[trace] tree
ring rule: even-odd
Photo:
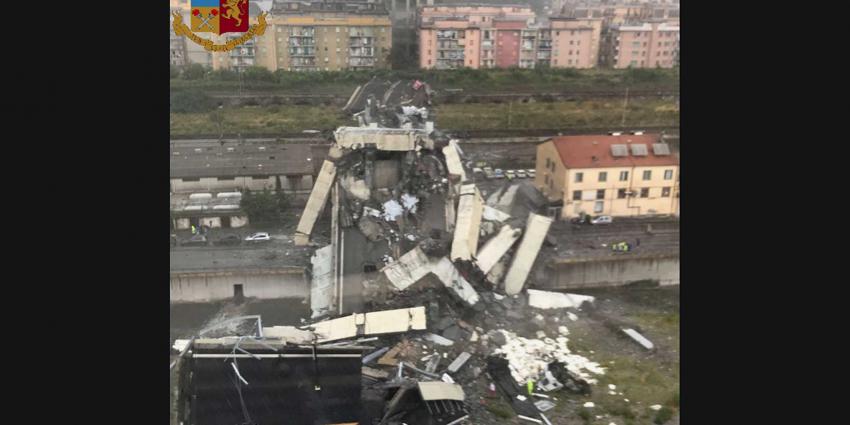
[[[211,123],[215,125],[215,127],[219,132],[219,140],[223,139],[224,131],[224,127],[226,122],[225,115],[220,106],[219,109],[214,110],[208,114],[208,118]]]
[[[186,66],[183,71],[183,78],[187,80],[198,80],[202,79],[206,75],[206,71],[205,67],[199,64],[192,63]]]
[[[170,67],[170,78],[173,79],[178,78],[180,74],[179,67],[178,69],[175,65],[171,64]]]
[[[281,211],[289,205],[288,197],[280,191],[275,195],[267,190],[261,192],[255,192],[247,191],[243,194],[240,205],[246,213],[251,221],[257,223],[267,223],[279,220]]]

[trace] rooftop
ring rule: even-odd
[[[239,142],[232,140],[224,140],[222,144],[212,139],[202,140],[171,140],[170,170],[172,178],[227,177],[248,176],[299,175],[314,174],[310,143],[314,139],[296,140],[289,140],[290,143],[282,143],[272,139],[256,139]]]
[[[552,138],[551,141],[559,153],[562,162],[566,168],[595,168],[647,166],[679,165],[679,160],[675,155],[667,154],[657,155],[653,145],[660,142],[660,134],[623,134],[621,135],[586,135],[564,136]],[[644,149],[638,148],[638,154],[646,150],[646,155],[635,155],[636,148],[627,149],[627,154],[614,156],[614,152],[618,150],[615,146],[612,150],[612,145],[628,145],[635,146],[644,145]]]

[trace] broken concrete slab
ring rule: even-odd
[[[461,162],[459,148],[456,140],[450,140],[449,144],[442,149],[444,155],[446,160],[446,165],[451,179],[456,182],[465,182],[467,179],[464,168]]]
[[[291,344],[310,344],[314,342],[315,337],[314,333],[308,330],[302,330],[292,326],[272,326],[272,327],[263,327],[263,336],[267,339],[278,339]]]
[[[426,313],[424,307],[413,307],[415,308],[398,309],[357,314],[319,322],[309,325],[315,333],[319,343],[334,341],[359,336],[406,332],[412,330],[426,330]]]
[[[505,277],[505,292],[509,295],[513,295],[518,294],[521,290],[535,261],[544,240],[553,221],[552,218],[530,213],[526,228],[519,246],[509,269]]]
[[[539,401],[534,402],[534,404],[541,412],[545,412],[555,407],[557,405],[553,402],[548,400],[537,400]]]
[[[389,373],[386,371],[371,368],[366,366],[362,366],[361,371],[362,375],[378,380],[384,380],[389,377]]]
[[[447,370],[451,373],[455,373],[468,361],[471,356],[470,353],[464,351],[448,366]]]
[[[399,290],[403,290],[417,282],[431,272],[432,268],[432,264],[426,254],[418,246],[400,257],[394,262],[383,268],[382,271],[388,280]]]
[[[309,244],[309,239],[316,221],[327,201],[336,173],[336,168],[335,164],[329,161],[325,160],[320,171],[298,224],[293,240],[297,246],[303,246]]]
[[[389,351],[390,347],[383,347],[363,357],[362,362],[364,365],[370,363],[376,359],[377,359],[385,354]]]
[[[479,302],[480,298],[478,294],[468,281],[462,276],[452,262],[444,257],[433,264],[432,270],[434,274],[447,288],[452,290],[454,294],[469,306],[474,306]]]
[[[334,293],[332,270],[332,245],[328,245],[320,249],[316,250],[311,258],[312,268],[312,274],[310,300],[312,313],[312,318],[317,318],[330,312],[333,307],[333,291]]]
[[[519,238],[522,232],[519,229],[515,229],[508,225],[504,225],[498,234],[486,242],[482,248],[478,252],[475,262],[481,272],[487,274]]]
[[[564,293],[527,289],[529,306],[536,308],[543,309],[576,308],[580,308],[584,302],[594,303],[596,297],[577,294]]]
[[[642,335],[633,329],[629,328],[623,328],[622,331],[640,345],[647,350],[651,351],[655,348],[653,343],[647,339]]]
[[[455,261],[459,259],[468,261],[472,260],[473,255],[477,252],[479,234],[479,230],[483,208],[483,200],[477,188],[474,184],[461,185],[457,211],[457,219],[454,230],[454,236],[451,253],[451,260]]]
[[[507,214],[511,213],[515,197],[519,188],[519,184],[514,184],[496,191],[491,195],[487,199],[486,205]]]
[[[346,176],[340,179],[340,186],[350,195],[357,199],[364,201],[369,200],[371,196],[371,190],[365,180],[357,179],[352,176]]]
[[[344,148],[353,149],[360,149],[369,146],[373,146],[379,150],[388,151],[408,151],[417,150],[420,144],[423,144],[428,137],[425,130],[413,129],[385,128],[357,127],[340,127],[334,133],[334,137],[337,145]]]
[[[482,218],[487,221],[504,222],[512,217],[508,214],[494,208],[486,204],[483,209]]]

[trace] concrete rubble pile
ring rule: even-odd
[[[540,381],[542,391],[565,388],[585,393],[605,369],[568,349],[565,322],[575,320],[583,302],[593,299],[524,289],[528,280],[533,280],[535,263],[553,220],[541,214],[538,199],[513,184],[487,196],[477,188],[458,142],[434,129],[430,86],[419,81],[389,83],[374,79],[355,91],[345,108],[359,125],[339,128],[294,236],[297,245],[311,245],[310,236],[316,221],[330,203],[332,244],[314,250],[310,307],[314,323],[298,327],[264,327],[265,336],[287,339],[293,343],[355,345],[373,348],[363,350],[363,400],[391,400],[373,414],[374,423],[395,424],[457,423],[484,406],[489,384],[498,385],[520,416],[533,422],[548,423],[542,411],[551,409],[553,401],[535,404],[530,394],[513,394],[514,386]],[[463,402],[477,397],[482,403]]]

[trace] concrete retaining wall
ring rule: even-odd
[[[193,272],[172,272],[170,280],[170,296],[171,302],[205,302],[228,299],[234,296],[234,285],[242,285],[244,296],[262,299],[289,298],[309,298],[309,285],[303,268],[295,267],[287,268],[237,271]]]
[[[546,289],[570,289],[592,287],[620,286],[635,282],[649,280],[656,281],[663,285],[676,285],[680,284],[679,269],[679,255],[668,255],[666,256],[631,257],[618,257],[556,263],[549,265],[546,269],[546,279],[538,279],[539,286]]]

